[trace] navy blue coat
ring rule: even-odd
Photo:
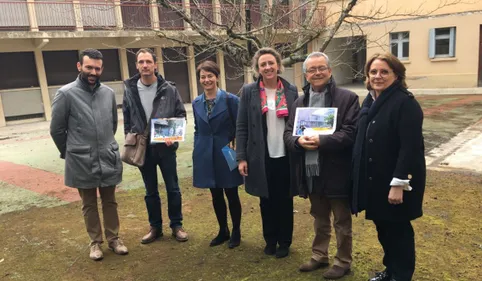
[[[192,103],[195,126],[194,137],[193,164],[193,186],[200,188],[225,188],[236,187],[243,184],[243,179],[237,168],[231,172],[221,149],[226,146],[235,136],[235,127],[238,108],[239,98],[220,89],[215,105],[209,117],[207,115],[206,106],[203,100],[203,95],[198,96]],[[231,116],[228,110],[227,101],[231,110]]]

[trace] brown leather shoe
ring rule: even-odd
[[[187,232],[184,231],[182,227],[178,226],[180,227],[177,227],[173,228],[172,232],[172,236],[174,236],[177,241],[182,242],[188,241],[188,236]]]
[[[306,263],[302,264],[299,268],[300,271],[303,272],[309,272],[322,268],[329,266],[329,263],[325,262],[319,262],[312,258]]]
[[[116,239],[110,242],[109,243],[109,248],[115,253],[119,255],[124,255],[128,254],[128,250],[127,248],[120,239]]]
[[[148,244],[163,236],[163,233],[161,229],[153,227],[152,226],[149,232],[149,233],[144,236],[143,237],[141,241],[142,244]]]
[[[350,269],[345,269],[336,265],[334,265],[334,266],[324,273],[323,272],[323,276],[325,279],[329,279],[332,280],[341,278],[346,275],[350,272]]]

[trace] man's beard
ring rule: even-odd
[[[98,82],[100,77],[96,75],[91,75],[88,73],[81,71],[81,79],[88,84],[92,86],[96,85]],[[89,80],[88,77],[92,77],[96,79],[95,80],[92,84]]]

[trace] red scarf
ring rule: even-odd
[[[276,91],[275,102],[276,110],[276,114],[278,118],[283,118],[289,115],[286,99],[286,97],[284,93],[284,87],[280,79],[278,79],[278,82]],[[262,80],[260,82],[260,94],[261,102],[262,114],[264,114],[268,111],[267,100],[267,96],[264,84]]]

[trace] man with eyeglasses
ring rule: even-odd
[[[329,266],[329,258],[328,251],[331,234],[331,212],[334,216],[334,225],[337,241],[337,251],[332,268],[323,273],[323,277],[330,280],[341,278],[350,272],[352,260],[352,223],[349,196],[351,185],[350,179],[352,147],[354,143],[357,117],[360,109],[358,96],[349,90],[338,88],[333,78],[328,56],[321,52],[314,52],[307,57],[303,64],[303,69],[306,79],[309,83],[303,88],[304,94],[296,100],[291,111],[284,135],[284,140],[288,148],[296,153],[291,160],[291,183],[300,188],[300,196],[309,198],[311,203],[311,214],[314,218],[315,237],[312,246],[312,257],[308,262],[300,266],[300,271],[307,272]],[[296,111],[297,107],[334,107],[338,109],[335,132],[331,135],[303,136],[292,136]]]
[[[102,260],[103,254],[100,246],[103,242],[102,232],[97,203],[97,188],[102,201],[102,210],[104,222],[104,232],[109,246],[116,254],[123,255],[128,253],[127,249],[119,238],[119,219],[115,194],[116,185],[122,181],[122,163],[120,157],[118,144],[114,138],[117,128],[117,107],[114,90],[100,83],[100,79],[103,69],[103,57],[100,51],[93,49],[86,49],[80,53],[77,68],[80,73],[75,81],[64,86],[57,91],[52,106],[52,118],[50,126],[50,133],[60,153],[60,157],[65,160],[65,185],[78,189],[82,202],[82,210],[87,231],[91,240],[89,257],[93,260]]]

